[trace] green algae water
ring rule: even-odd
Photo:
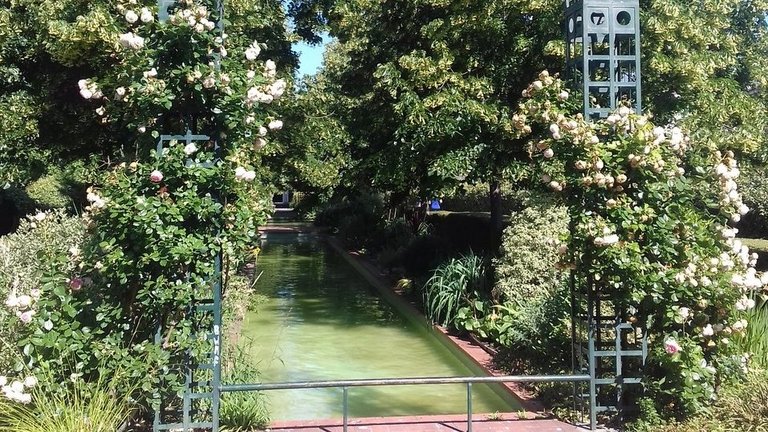
[[[247,316],[243,326],[241,343],[248,347],[265,383],[371,378],[475,376],[449,349],[441,344],[427,327],[410,321],[382,299],[357,271],[327,245],[313,237],[287,234],[269,234],[263,245],[256,272],[263,272],[255,289],[269,299]],[[358,387],[349,389],[349,413],[351,417],[361,417],[466,413],[466,386],[461,385]],[[272,420],[326,419],[342,417],[342,389],[337,389],[265,391]],[[478,413],[510,412],[519,409],[493,392],[487,385],[473,385],[473,412]]]

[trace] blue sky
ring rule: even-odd
[[[327,35],[322,35],[323,39],[322,43],[315,46],[312,46],[302,42],[293,45],[293,49],[299,54],[300,65],[299,67],[298,76],[315,74],[322,65],[325,46],[332,39]]]

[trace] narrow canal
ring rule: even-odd
[[[261,372],[263,382],[305,381],[343,379],[436,376],[470,376],[474,374],[424,326],[412,323],[378,296],[373,288],[341,257],[328,246],[315,238],[288,234],[270,235],[263,245],[257,268],[263,272],[256,289],[269,299],[247,316],[242,331],[242,341],[251,340],[250,348]],[[439,414],[454,414],[466,412],[466,391],[463,385],[352,388],[349,390],[350,416],[358,417]],[[341,389],[336,389],[266,391],[272,420],[323,419],[341,417]],[[507,412],[517,410],[485,385],[474,385],[473,390],[474,413]]]

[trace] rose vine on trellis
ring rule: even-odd
[[[572,230],[561,248],[561,267],[575,270],[581,289],[588,278],[621,310],[628,312],[622,319],[648,328],[651,353],[646,371],[646,387],[661,407],[673,413],[700,412],[714,397],[718,384],[743,372],[749,365],[749,353],[739,352],[731,341],[742,336],[748,324],[742,312],[753,307],[768,281],[768,275],[755,272],[756,256],[735,238],[736,230],[728,226],[728,221],[737,222],[749,209],[743,204],[735,182],[740,173],[733,153],[696,145],[678,128],[653,126],[649,117],[636,114],[622,106],[604,120],[586,122],[563,82],[545,71],[523,93],[524,101],[513,117],[519,138],[529,140],[531,155],[541,172],[541,182],[568,204]]]
[[[8,373],[23,381],[4,378],[0,382],[7,397],[23,402],[29,401],[23,382],[30,384],[35,376],[24,378],[26,371],[39,372],[43,367],[56,378],[43,384],[55,392],[69,381],[117,373],[139,387],[138,398],[145,403],[156,402],[161,394],[181,390],[182,380],[178,367],[188,349],[196,353],[202,342],[194,337],[194,325],[187,312],[194,299],[209,293],[214,276],[214,256],[223,249],[226,269],[238,269],[271,210],[271,191],[266,185],[261,159],[270,136],[284,126],[270,107],[287,91],[287,81],[277,78],[277,64],[260,56],[267,45],[238,35],[229,36],[216,23],[221,21],[213,0],[180,0],[170,7],[167,22],[158,20],[156,2],[125,0],[116,3],[111,27],[115,40],[107,54],[113,61],[113,67],[96,77],[86,77],[73,84],[103,122],[116,122],[136,132],[135,151],[106,175],[102,184],[89,188],[87,213],[88,235],[83,245],[71,247],[69,254],[51,258],[51,268],[37,294],[14,293],[7,306],[20,310],[19,362],[15,372]],[[191,128],[212,137],[206,141],[167,141],[160,151],[154,149],[162,134],[184,135]],[[164,324],[159,345],[153,341],[160,322]]]

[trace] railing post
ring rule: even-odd
[[[343,393],[343,431],[346,432],[348,431],[348,387],[344,386],[342,389]]]
[[[472,403],[472,382],[467,382],[467,432],[472,432],[472,410],[473,412]]]

